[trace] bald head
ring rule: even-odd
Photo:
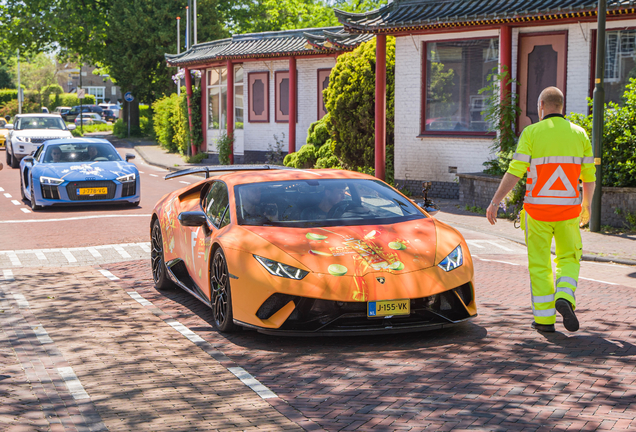
[[[556,87],[546,87],[541,93],[539,97],[538,104],[539,112],[541,120],[542,118],[549,114],[562,114],[564,102],[564,97],[562,92]]]

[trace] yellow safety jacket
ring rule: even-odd
[[[583,182],[595,182],[595,169],[592,148],[586,133],[582,128],[569,122],[559,114],[550,114],[538,123],[526,127],[522,133],[515,153],[507,172],[520,178],[527,170],[528,174],[524,202],[524,209],[533,219],[541,221],[562,221],[579,217],[581,210],[582,196],[578,186],[579,177]]]

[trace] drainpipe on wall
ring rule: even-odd
[[[599,232],[601,224],[602,176],[603,175],[602,164],[602,156],[603,152],[602,147],[604,108],[605,97],[604,86],[605,54],[605,50],[606,38],[605,34],[606,22],[606,0],[599,0],[597,12],[597,26],[596,71],[595,88],[593,92],[592,144],[593,148],[594,161],[596,168],[596,185],[591,203],[589,227],[591,232]]]
[[[232,138],[230,146],[230,155],[229,153],[230,164],[233,165],[234,163],[234,146],[233,148],[234,139],[234,82],[233,65],[231,60],[227,60],[226,66],[227,70],[227,125],[226,127],[227,131],[227,135]]]
[[[191,131],[193,126],[192,117],[191,103],[192,93],[192,81],[190,71],[188,68],[185,68],[185,73],[186,93],[188,112],[188,122]],[[190,138],[191,155],[195,155],[197,152],[196,147]]]
[[[296,106],[297,98],[296,94],[297,90],[296,61],[296,57],[290,57],[289,62],[289,104],[288,102],[289,110],[289,145],[288,152],[292,153],[296,151],[296,116],[297,108]]]
[[[379,33],[376,37],[376,72],[375,95],[375,176],[381,180],[385,180],[386,152],[386,35]]]

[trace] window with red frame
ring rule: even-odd
[[[488,126],[483,113],[488,96],[478,91],[487,86],[487,77],[498,63],[499,49],[497,38],[458,40],[428,42],[424,43],[424,83],[422,133],[479,135],[488,133]]]

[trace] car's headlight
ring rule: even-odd
[[[255,255],[253,255],[256,260],[268,270],[272,275],[299,280],[303,279],[309,272],[275,261],[262,257]]]
[[[117,180],[122,183],[135,181],[136,176],[135,175],[133,172],[132,174],[128,174],[117,177]]]
[[[31,138],[29,137],[17,136],[16,139],[17,141],[30,143],[31,142]]]
[[[63,183],[65,181],[62,179],[48,177],[42,176],[40,178],[40,183],[44,185],[58,185]]]
[[[448,272],[457,268],[463,264],[463,255],[461,245],[459,245],[437,265],[445,271]]]

